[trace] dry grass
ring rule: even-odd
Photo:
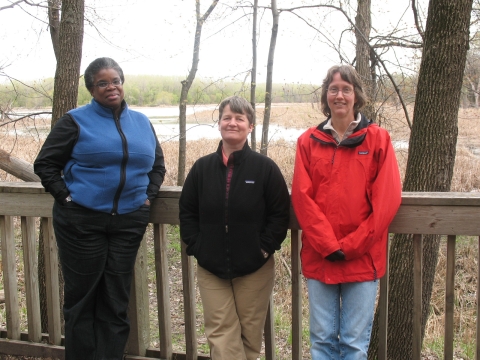
[[[473,359],[475,347],[477,274],[478,270],[478,238],[461,238],[457,241],[456,264],[455,321],[455,356],[459,359]],[[459,132],[457,150],[457,155],[452,183],[452,191],[480,191],[480,110],[466,109],[459,112]],[[291,318],[291,285],[289,277],[290,249],[288,238],[276,258],[276,281],[274,291],[277,359],[291,359],[291,336],[290,332]],[[424,358],[435,359],[442,358],[444,326],[445,248],[443,244],[439,257],[431,305],[431,311],[426,330]],[[0,127],[0,149],[31,163],[40,149],[42,141],[38,134],[44,129],[50,127],[48,123],[31,121],[16,125],[17,135],[12,125]],[[169,230],[171,241],[169,252],[171,281],[172,324],[174,328],[174,351],[182,351],[183,325],[182,295],[178,243],[178,227],[171,226]],[[310,104],[276,104],[272,110],[271,123],[290,128],[306,129],[323,121],[324,116]],[[268,154],[279,166],[289,186],[292,182],[295,152],[295,144],[285,141],[277,141],[270,144]],[[400,108],[386,107],[379,116],[379,123],[388,129],[394,141],[409,141],[409,130]],[[214,152],[218,144],[218,140],[199,140],[187,142],[187,172],[198,157]],[[178,144],[175,140],[162,143],[166,159],[167,173],[164,185],[176,185]],[[156,325],[156,299],[154,272],[149,278],[152,303],[152,345],[158,345]],[[303,346],[305,358],[309,358],[308,349],[308,305],[307,292],[304,288]],[[189,117],[188,122],[211,123],[219,116],[215,111],[203,111]],[[197,319],[200,351],[208,352],[203,333],[201,304],[199,306]],[[397,156],[400,170],[403,178],[408,153],[408,149],[398,149]],[[11,175],[0,171],[0,181],[18,181]],[[257,109],[257,118],[262,119],[263,109]],[[0,311],[0,325],[4,320]],[[22,327],[27,325],[22,319]],[[147,248],[153,248],[149,242]]]

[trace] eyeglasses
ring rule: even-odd
[[[328,88],[328,94],[335,96],[336,95],[341,91],[344,96],[349,96],[353,94],[354,93],[354,89],[349,87],[345,87],[342,89],[341,90],[335,87],[331,87],[333,88]]]
[[[122,81],[120,79],[116,79],[111,82],[106,82],[102,81],[97,83],[95,86],[101,88],[107,88],[109,85],[118,86],[122,85]]]

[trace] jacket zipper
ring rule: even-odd
[[[125,184],[126,180],[126,166],[129,157],[128,152],[128,146],[127,141],[120,124],[119,119],[115,114],[114,116],[115,124],[121,138],[122,142],[123,155],[120,172],[120,182],[115,194],[113,206],[111,213],[113,215],[117,215],[118,207],[119,200]]]
[[[336,142],[329,142],[319,139],[315,136],[312,134],[309,136],[316,141],[326,145],[329,145],[334,146],[334,150],[333,155],[331,160],[331,164],[334,164],[336,153],[337,149],[341,146]]]

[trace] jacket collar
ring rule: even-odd
[[[110,108],[106,107],[102,105],[93,98],[92,97],[91,103],[90,103],[95,112],[101,116],[111,118],[113,114],[113,110]],[[122,100],[121,107],[121,114],[128,106],[125,100]]]
[[[233,156],[233,160],[235,165],[236,165],[242,162],[250,153],[252,151],[248,144],[248,140],[247,140],[244,145],[242,149],[234,152],[229,157]],[[222,151],[223,141],[221,140],[217,148],[216,153],[219,157],[219,158],[223,165],[223,160]]]
[[[356,127],[351,135],[347,138],[342,141],[339,145],[347,147],[355,147],[361,144],[364,140],[366,136],[368,127],[374,123],[365,117],[362,113],[360,123]],[[312,138],[315,140],[326,143],[336,143],[329,129],[324,129],[324,126],[328,123],[329,117],[325,121],[320,124],[310,136]]]

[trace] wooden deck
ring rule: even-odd
[[[7,317],[6,326],[0,333],[0,354],[57,358],[64,359],[61,332],[57,250],[52,227],[51,214],[53,198],[45,192],[39,183],[18,183],[2,182],[0,186],[0,231],[4,297]],[[147,286],[146,249],[144,245],[140,248],[135,269],[130,307],[131,331],[126,359],[207,359],[197,354],[195,289],[192,258],[182,250],[183,306],[185,317],[185,342],[186,353],[176,353],[172,351],[171,317],[175,309],[170,308],[170,294],[167,261],[167,224],[178,224],[178,202],[181,187],[163,187],[152,205],[150,220],[154,230],[154,244],[160,349],[150,348],[149,298]],[[480,193],[403,193],[402,204],[390,228],[391,233],[414,234],[415,264],[414,278],[415,290],[414,311],[420,311],[421,297],[421,264],[422,234],[448,235],[448,264],[446,280],[446,297],[453,297],[455,241],[457,235],[480,236]],[[306,349],[302,349],[302,281],[299,256],[300,244],[300,230],[292,209],[290,222],[291,242],[292,326],[292,359],[301,360]],[[36,249],[38,241],[35,219],[40,217],[45,241],[48,323],[48,333],[41,333]],[[16,247],[14,217],[21,220],[21,245],[23,252],[22,264],[24,273],[28,326],[28,332],[21,332],[18,299],[18,265],[15,251]],[[387,329],[386,312],[388,281],[388,275],[381,280],[380,293],[380,338],[378,359],[386,359],[387,343],[386,339]],[[265,327],[265,356],[267,360],[275,359],[274,313],[271,309]],[[445,359],[453,359],[453,333],[449,324],[453,324],[453,301],[449,301],[446,308]],[[420,337],[421,323],[416,315],[413,332],[415,360],[420,359]],[[477,291],[477,314],[478,308],[480,291]]]

